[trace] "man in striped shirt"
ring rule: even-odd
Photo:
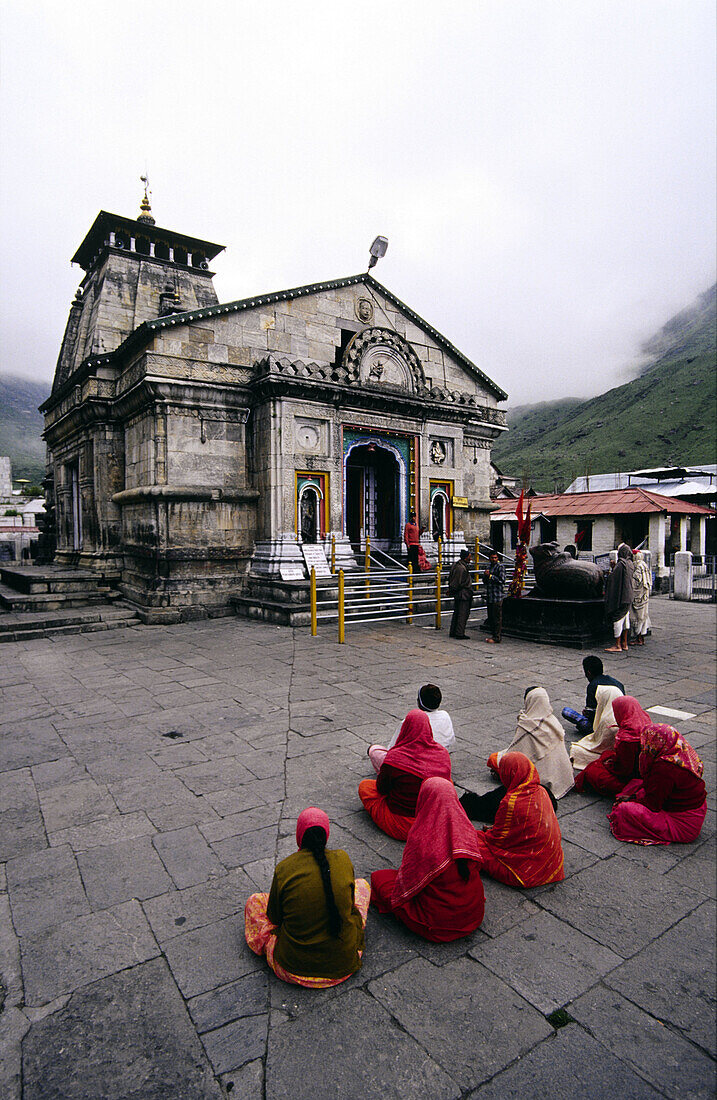
[[[501,643],[502,625],[502,604],[506,580],[506,574],[505,567],[500,561],[497,551],[491,551],[489,558],[489,567],[484,571],[483,576],[486,586],[487,609],[488,621],[492,636],[485,639],[489,644],[497,644]]]

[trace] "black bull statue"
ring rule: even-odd
[[[529,550],[533,559],[536,582],[536,588],[529,594],[540,597],[571,599],[597,599],[603,595],[604,577],[599,567],[593,562],[575,559],[568,553],[559,549],[557,542],[541,543]]]

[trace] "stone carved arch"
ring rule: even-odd
[[[344,354],[343,361],[350,382],[381,384],[396,386],[421,394],[426,388],[425,375],[420,360],[409,343],[397,333],[380,327],[372,327],[363,330],[351,339]]]

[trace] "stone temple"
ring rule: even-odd
[[[43,407],[56,514],[57,564],[94,570],[132,602],[147,621],[172,621],[228,611],[265,605],[265,615],[291,599],[290,588],[306,584],[308,545],[314,555],[335,546],[337,568],[357,569],[369,538],[372,549],[400,557],[403,525],[411,508],[417,512],[429,558],[441,536],[448,561],[466,541],[489,535],[491,445],[505,428],[504,391],[429,324],[367,273],[220,304],[209,266],[224,247],[156,226],[146,195],[137,221],[101,211],[73,258],[85,274],[71,307],[50,397]]]

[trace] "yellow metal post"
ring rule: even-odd
[[[410,625],[413,621],[413,571],[412,566],[409,562],[408,569],[408,596],[407,623]]]
[[[366,598],[370,599],[370,538],[367,537],[365,544],[365,558],[364,562],[366,577],[365,588],[366,586]]]
[[[479,569],[479,552],[480,550],[479,537],[476,535],[474,545],[474,559],[476,571],[480,570]]]
[[[441,629],[441,569],[440,565],[436,565],[436,589],[435,612],[435,627],[437,630]]]
[[[340,644],[344,643],[345,639],[344,593],[344,571],[339,569],[338,594],[338,640]]]
[[[442,539],[440,536],[438,539],[438,569],[442,568]]]
[[[310,595],[311,617],[311,636],[317,636],[317,598],[316,575],[315,568],[312,566],[310,577]]]
[[[335,540],[335,536],[336,535],[332,534],[331,539],[331,573],[335,574],[336,551]]]

